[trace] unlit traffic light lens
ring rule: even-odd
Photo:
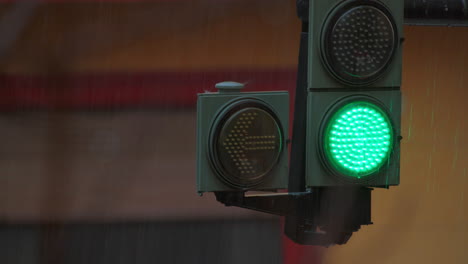
[[[337,110],[328,121],[324,135],[324,144],[325,156],[328,160],[334,169],[347,176],[358,178],[370,175],[379,170],[387,161],[392,150],[393,140],[393,131],[391,123],[386,113],[378,105],[363,101],[359,101],[346,104]]]
[[[382,5],[372,1],[373,5],[364,4],[346,5],[334,13],[325,31],[324,48],[325,58],[329,67],[333,74],[343,81],[352,84],[363,84],[371,82],[379,77],[386,67],[393,56],[396,44],[396,29],[392,18],[388,11]],[[356,3],[362,3],[357,0]]]
[[[241,104],[228,111],[217,124],[216,131],[212,138],[213,158],[213,162],[215,166],[224,180],[233,185],[243,187],[250,187],[262,182],[269,172],[276,164],[279,158],[283,143],[282,134],[281,129],[273,112],[260,105],[250,104]]]

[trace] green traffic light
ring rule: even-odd
[[[325,156],[335,170],[347,176],[358,178],[371,175],[380,169],[387,161],[392,150],[393,142],[393,130],[392,125],[388,116],[382,108],[374,104],[363,101],[357,101],[345,105],[338,109],[331,117],[326,125],[324,136],[324,144]]]

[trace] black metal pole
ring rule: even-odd
[[[307,84],[308,32],[308,23],[303,22],[300,39],[300,43],[298,61],[298,69],[295,96],[294,112],[293,129],[293,133],[291,145],[291,151],[289,175],[288,192],[305,192],[305,154],[306,136],[307,102]]]
[[[429,26],[468,26],[468,0],[404,0],[404,22],[406,25]],[[309,0],[296,0],[298,17],[303,21],[308,21],[308,14]],[[402,0],[394,0],[398,2]]]
[[[435,26],[468,26],[468,0],[405,0],[404,12],[404,23],[408,25]]]

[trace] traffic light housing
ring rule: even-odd
[[[197,110],[197,190],[200,194],[204,192],[265,190],[287,189],[288,159],[286,143],[288,136],[289,97],[287,92],[254,92],[244,93],[240,91],[242,84],[231,82],[225,82],[217,85],[219,93],[204,93],[198,95]]]
[[[318,0],[310,0],[307,87],[308,87],[307,112],[306,187],[333,186],[356,186],[386,187],[399,184],[399,172],[401,105],[401,48],[403,25],[403,1],[352,0],[340,1]]]

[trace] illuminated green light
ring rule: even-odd
[[[394,136],[391,122],[386,113],[378,106],[369,102],[357,101],[345,105],[336,111],[331,117],[325,127],[324,142],[325,157],[330,163],[334,169],[343,174],[352,177],[358,178],[371,175],[379,170],[385,164],[389,157],[392,150]]]

